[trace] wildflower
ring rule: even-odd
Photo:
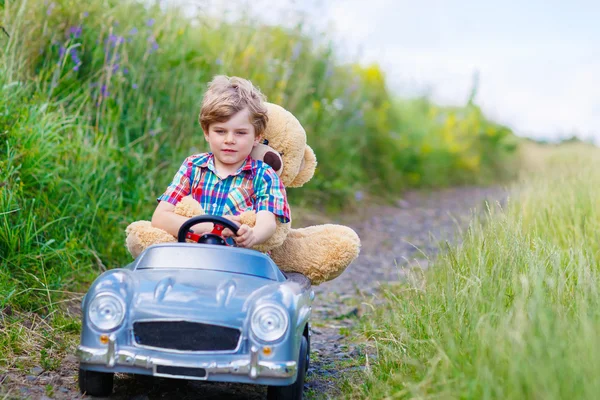
[[[148,20],[146,24],[148,27],[152,27],[154,25],[155,21],[152,17],[151,19]]]
[[[66,49],[65,47],[61,45],[59,49],[59,61],[63,59],[63,58],[66,53]]]
[[[103,97],[107,97],[109,96],[109,92],[107,87],[106,85],[102,85],[101,89],[101,93]]]
[[[129,73],[129,71],[127,67],[124,67],[122,72],[124,73],[122,74],[126,74],[125,75]]]
[[[86,10],[83,14],[84,19],[85,18],[89,16],[89,14]]]
[[[54,2],[50,4],[48,8],[46,13],[47,13],[48,16],[50,16],[52,12],[55,7],[56,6]]]
[[[111,43],[112,46],[116,46],[123,42],[123,37],[117,35],[111,34],[110,34],[108,38],[108,42]]]
[[[114,64],[112,67],[112,72],[115,73],[119,70],[119,64]]]
[[[133,89],[138,89],[138,85],[135,83],[133,83],[132,86]]]
[[[152,35],[150,36],[149,36],[147,41],[150,43],[151,43],[151,48],[150,53],[154,52],[154,51],[158,50],[159,46],[157,42],[156,41],[155,37]]]
[[[81,35],[82,31],[82,27],[80,26],[74,26],[69,29],[69,33],[70,33],[72,38],[79,38]]]
[[[363,192],[359,190],[360,191],[356,191],[354,195],[356,201],[360,202],[361,201],[364,199],[364,194]]]
[[[215,64],[220,66],[223,65],[223,62],[221,58],[217,58],[215,61]]]
[[[129,32],[128,34],[133,36],[134,35],[138,33],[138,29],[135,27],[133,27]]]
[[[76,48],[72,48],[71,50],[70,48],[70,54],[72,61],[76,64],[74,68],[73,69],[74,71],[78,71],[79,70],[79,66],[81,63],[81,61],[77,53],[77,49]]]

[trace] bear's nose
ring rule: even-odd
[[[269,151],[265,153],[263,158],[264,162],[271,166],[275,171],[279,171],[282,165],[282,161],[279,156],[275,153],[271,151]]]

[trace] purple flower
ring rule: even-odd
[[[132,28],[129,32],[129,35],[134,35],[138,33],[138,29],[136,27]]]
[[[72,61],[76,64],[80,64],[81,62],[81,61],[77,53],[77,49],[75,48],[71,48],[70,50],[70,54]]]
[[[138,89],[138,85],[135,83],[133,83],[132,86],[133,89]]]
[[[109,96],[109,92],[106,85],[102,85],[101,89],[101,93],[103,97],[107,97]]]
[[[146,24],[148,27],[152,27],[154,25],[155,21],[152,17],[151,19],[148,20]]]
[[[65,47],[61,45],[59,49],[59,60],[63,60],[62,59],[66,53],[66,49]]]
[[[110,34],[107,40],[111,45],[113,47],[118,45],[123,42],[124,38],[121,36]]]
[[[364,199],[364,195],[362,191],[356,191],[354,195],[355,195],[355,200],[359,202],[363,200]]]
[[[221,58],[217,58],[215,61],[215,64],[220,66],[223,65],[223,62]]]
[[[158,50],[159,46],[157,42],[156,41],[155,37],[152,35],[150,36],[149,36],[147,41],[150,43],[151,43],[151,48],[150,53],[154,52],[154,51]]]
[[[83,14],[83,16],[84,18],[89,16],[89,14],[86,10]]]
[[[80,26],[74,26],[69,29],[69,32],[73,38],[79,38],[81,35],[82,31],[82,27]]]
[[[46,13],[47,13],[48,16],[51,15],[52,12],[55,7],[55,3],[54,2],[50,4],[48,8]]]
[[[115,73],[119,70],[119,64],[114,64],[112,67],[112,72]]]
[[[73,71],[78,71],[79,69],[79,65],[77,65],[73,67]]]
[[[129,73],[129,71],[127,67],[123,68],[123,74],[125,74],[125,75]]]

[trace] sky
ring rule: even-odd
[[[397,95],[407,97],[426,95],[439,104],[461,105],[465,103],[473,85],[474,75],[478,75],[479,85],[476,101],[491,119],[509,126],[519,135],[553,140],[574,135],[600,143],[600,1],[514,0],[493,1],[483,0],[255,0],[244,2],[269,22],[292,23],[298,10],[308,17],[317,30],[326,31],[333,41],[342,61],[377,62],[385,72],[390,90]],[[233,2],[213,0],[168,0],[190,2],[197,6],[214,8],[229,7]]]

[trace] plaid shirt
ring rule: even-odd
[[[275,171],[266,163],[253,159],[249,156],[244,164],[239,168],[235,174],[222,179],[216,174],[214,163],[214,155],[210,153],[201,153],[186,158],[163,195],[159,196],[157,201],[166,201],[175,205],[184,197],[191,194],[194,199],[199,202],[206,214],[222,216],[227,215],[238,215],[247,210],[253,210],[257,212],[264,210],[273,213],[280,222],[285,223],[290,222],[290,212],[284,187]]]

